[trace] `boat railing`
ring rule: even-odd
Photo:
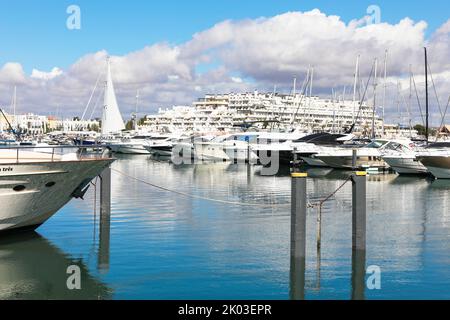
[[[16,163],[37,161],[48,162],[64,161],[63,155],[76,154],[76,160],[90,160],[111,159],[111,151],[106,145],[91,145],[87,146],[71,145],[50,145],[48,146],[1,146],[0,150],[12,150],[16,156],[12,156],[2,157],[0,154],[0,162],[7,160],[15,161]]]

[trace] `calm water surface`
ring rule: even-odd
[[[290,206],[270,207],[228,205],[169,193],[130,179],[113,172],[111,229],[106,222],[99,225],[99,212],[94,213],[94,187],[83,200],[74,200],[34,233],[0,239],[0,299],[23,298],[144,299],[284,299],[297,298],[291,292],[298,292],[298,281],[290,275]],[[450,299],[450,181],[431,181],[421,178],[402,178],[393,174],[368,177],[368,224],[366,266],[377,265],[382,269],[382,290],[365,290],[363,297],[367,299]],[[290,199],[290,182],[289,171],[274,177],[260,176],[258,168],[223,163],[179,166],[151,160],[146,156],[121,157],[112,167],[157,185],[199,196],[242,203],[288,203]],[[354,293],[352,287],[351,216],[351,185],[347,184],[324,208],[322,248],[320,260],[316,250],[316,209],[308,212],[308,235],[304,293],[306,299],[350,299]],[[311,201],[326,197],[344,181],[348,173],[321,169],[309,170],[308,193]],[[82,275],[82,290],[74,292],[66,289],[67,267],[74,264],[80,266]]]

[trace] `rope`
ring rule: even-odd
[[[174,190],[164,187],[156,185],[147,181],[137,178],[115,169],[111,169],[111,170],[128,178],[158,189],[180,195],[186,197],[204,200],[217,203],[237,205],[237,206],[256,207],[282,207],[287,206],[285,207],[292,205],[289,203],[275,203],[271,204],[249,203],[244,203],[224,200],[216,199],[195,195],[190,194]]]
[[[309,208],[313,208],[322,207],[324,203],[331,199],[334,196],[350,181],[351,181],[351,177],[348,177],[335,191],[328,196],[322,200],[318,202],[314,203],[308,203],[307,206]]]
[[[317,229],[316,233],[317,241],[317,249],[320,250],[321,246],[322,224],[322,216],[323,204],[333,197],[334,196],[350,181],[351,181],[351,176],[350,176],[332,193],[328,196],[319,202],[315,203],[310,203],[306,206],[309,208],[318,208],[317,223]]]
[[[418,105],[422,121],[423,125],[425,125],[425,121],[424,116],[423,114],[421,105],[420,100],[417,89],[415,78],[413,73],[411,71],[411,75],[414,86],[415,91]]]

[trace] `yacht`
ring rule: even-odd
[[[219,135],[208,141],[202,139],[199,141],[194,141],[194,151],[196,156],[198,160],[207,161],[229,161],[230,159],[226,152],[224,150],[224,145],[227,140],[233,135],[231,134],[222,134],[224,135]]]
[[[82,198],[88,187],[91,180],[97,176],[115,160],[104,154],[95,157],[83,157],[81,152],[72,152],[64,154],[57,154],[55,150],[59,150],[63,147],[57,146],[52,153],[46,153],[33,151],[19,147],[4,148],[0,149],[0,232],[11,231],[22,229],[35,229],[46,221],[73,198]]]
[[[176,139],[173,143],[172,154],[172,161],[178,163],[183,163],[187,160],[192,160],[200,158],[196,155],[194,144],[197,142],[205,143],[209,142],[215,138],[215,135],[192,135],[191,137],[185,138]]]
[[[300,159],[310,166],[319,167],[327,167],[328,165],[317,157],[318,154],[323,154],[331,150],[335,147],[343,144],[353,139],[355,137],[351,134],[339,134],[321,133],[306,136],[298,140],[293,142],[293,152],[296,159]]]
[[[120,140],[112,141],[107,144],[111,151],[115,153],[128,154],[151,154],[145,147],[148,140],[152,138],[152,135],[136,135],[134,136],[128,136],[124,137]]]
[[[278,156],[279,162],[282,164],[290,164],[293,159],[293,142],[299,140],[308,134],[301,131],[294,131],[292,132],[270,132],[264,133],[258,136],[257,144],[251,147],[260,159],[266,157]]]
[[[148,153],[157,156],[168,157],[172,156],[172,151],[175,143],[181,139],[186,138],[181,135],[177,134],[155,134],[150,138],[146,140],[143,146]]]
[[[429,172],[426,166],[425,166],[418,160],[417,155],[418,151],[413,143],[409,147],[402,144],[392,143],[384,151],[382,157],[385,162],[396,172],[401,175],[421,175],[428,174]]]
[[[435,178],[440,179],[450,179],[450,142],[441,142],[432,144],[417,153],[417,158],[427,169]]]
[[[338,147],[330,149],[323,153],[319,154],[315,157],[324,162],[327,166],[338,169],[354,169],[353,165],[357,168],[362,169],[368,169],[372,168],[377,169],[388,169],[389,165],[382,159],[383,152],[386,148],[390,148],[394,144],[400,144],[406,147],[411,144],[411,140],[392,140],[376,139],[367,145],[361,146]],[[353,150],[356,150],[357,155],[355,165],[353,162]]]
[[[244,162],[249,161],[253,163],[258,161],[258,156],[253,150],[254,143],[257,143],[258,139],[261,134],[260,132],[247,132],[243,133],[239,133],[231,135],[223,142],[223,150],[227,155],[229,160],[235,162],[235,161]]]

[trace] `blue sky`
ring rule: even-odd
[[[375,4],[381,7],[382,20],[394,24],[406,16],[416,21],[425,20],[429,25],[428,34],[440,26],[449,18],[450,6],[446,0],[426,1],[395,1],[379,0],[373,1],[357,0],[329,1],[283,0],[204,0],[178,1],[172,0],[158,1],[130,0],[126,1],[118,0],[74,0],[68,1],[42,0],[38,1],[22,0],[1,0],[0,21],[0,66],[9,61],[20,62],[28,74],[34,68],[47,71],[56,66],[65,68],[85,54],[103,49],[115,55],[122,55],[142,48],[153,43],[166,41],[173,44],[182,43],[190,39],[195,32],[202,31],[221,21],[228,19],[237,20],[267,16],[271,16],[289,11],[306,11],[316,8],[327,14],[340,15],[345,22],[365,16],[368,5]],[[82,30],[71,31],[66,28],[67,7],[73,3],[81,7]]]

